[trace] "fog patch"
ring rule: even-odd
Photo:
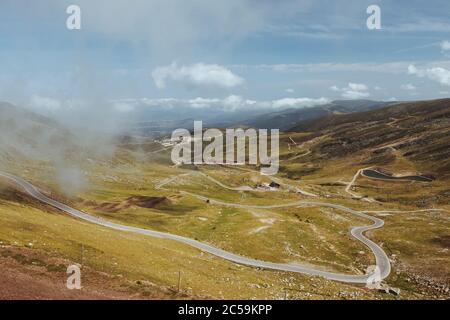
[[[85,173],[80,169],[74,166],[70,167],[56,167],[56,173],[55,177],[60,191],[64,194],[70,196],[74,196],[87,187],[88,183]]]

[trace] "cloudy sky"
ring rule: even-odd
[[[303,107],[338,99],[411,100],[449,97],[450,90],[450,2],[446,0],[419,1],[311,0],[216,0],[70,0],[0,0],[0,99],[51,111],[93,103],[111,103],[117,112],[130,112],[137,102],[150,106],[167,104],[181,108],[186,105],[197,108],[206,108],[213,105],[232,110],[243,108],[263,108]],[[73,3],[81,8],[81,30],[67,30],[66,25],[66,8]],[[368,6],[373,4],[381,8],[382,30],[369,30],[366,25]]]

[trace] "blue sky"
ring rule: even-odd
[[[2,0],[0,4],[0,100],[6,100],[38,109],[57,110],[93,102],[112,103],[117,110],[128,113],[137,102],[148,105],[169,104],[180,108],[188,104],[206,109],[209,105],[223,105],[229,109],[303,107],[336,99],[413,100],[449,97],[450,91],[450,2],[446,0],[419,1],[311,0],[303,1],[235,0],[221,1],[199,0],[110,1],[102,0],[57,1],[47,0]],[[67,30],[66,25],[66,8],[73,3],[81,8],[82,30]],[[367,6],[377,4],[381,8],[382,30],[367,30]]]

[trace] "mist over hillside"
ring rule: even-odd
[[[23,108],[4,102],[0,102],[0,167],[8,167],[10,163],[24,164],[31,170],[38,170],[39,164],[47,164],[55,170],[54,179],[68,192],[75,192],[84,187],[86,183],[82,167],[84,163],[98,157],[106,159],[112,158],[116,149],[115,134],[106,134],[101,130],[96,130],[92,127],[83,126],[77,127],[69,127],[53,119],[35,113]]]
[[[206,99],[199,98],[187,101],[175,100],[145,100],[119,101],[106,103],[101,101],[89,103],[63,104],[54,109],[25,107],[32,112],[54,120],[72,131],[76,131],[80,134],[92,131],[111,136],[127,134],[157,137],[170,134],[174,130],[178,128],[192,129],[194,121],[203,121],[205,127],[217,127],[222,128],[239,126],[285,130],[302,121],[310,120],[336,113],[349,113],[369,110],[385,106],[391,103],[386,102],[365,100],[341,100],[330,102],[321,99],[300,101],[294,99],[287,101],[257,102],[243,100],[239,97],[230,97],[224,100]]]

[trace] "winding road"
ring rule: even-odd
[[[21,188],[32,197],[42,202],[60,210],[76,218],[105,227],[121,231],[130,232],[147,236],[172,240],[186,244],[208,253],[235,263],[259,268],[291,272],[306,274],[316,276],[320,276],[332,280],[349,283],[366,284],[373,281],[375,276],[377,282],[383,280],[390,274],[391,268],[389,260],[382,248],[372,241],[364,236],[364,232],[384,226],[384,221],[380,219],[352,209],[340,205],[321,202],[298,201],[286,204],[258,206],[228,203],[185,192],[184,193],[202,200],[209,200],[211,204],[215,204],[225,206],[243,208],[265,208],[263,209],[308,206],[317,206],[328,207],[343,211],[372,221],[374,224],[355,227],[351,228],[351,235],[364,244],[372,251],[375,257],[377,267],[375,273],[353,275],[326,271],[319,268],[293,263],[274,263],[250,258],[235,254],[196,240],[178,235],[134,227],[111,222],[91,215],[68,206],[50,198],[41,193],[35,186],[23,179],[14,175],[8,173],[0,172],[0,176],[9,180]]]
[[[424,176],[418,175],[402,176],[398,176],[388,175],[379,171],[375,170],[372,170],[366,169],[361,171],[361,175],[371,179],[387,181],[408,181],[427,182],[431,182],[434,180],[432,179]]]

